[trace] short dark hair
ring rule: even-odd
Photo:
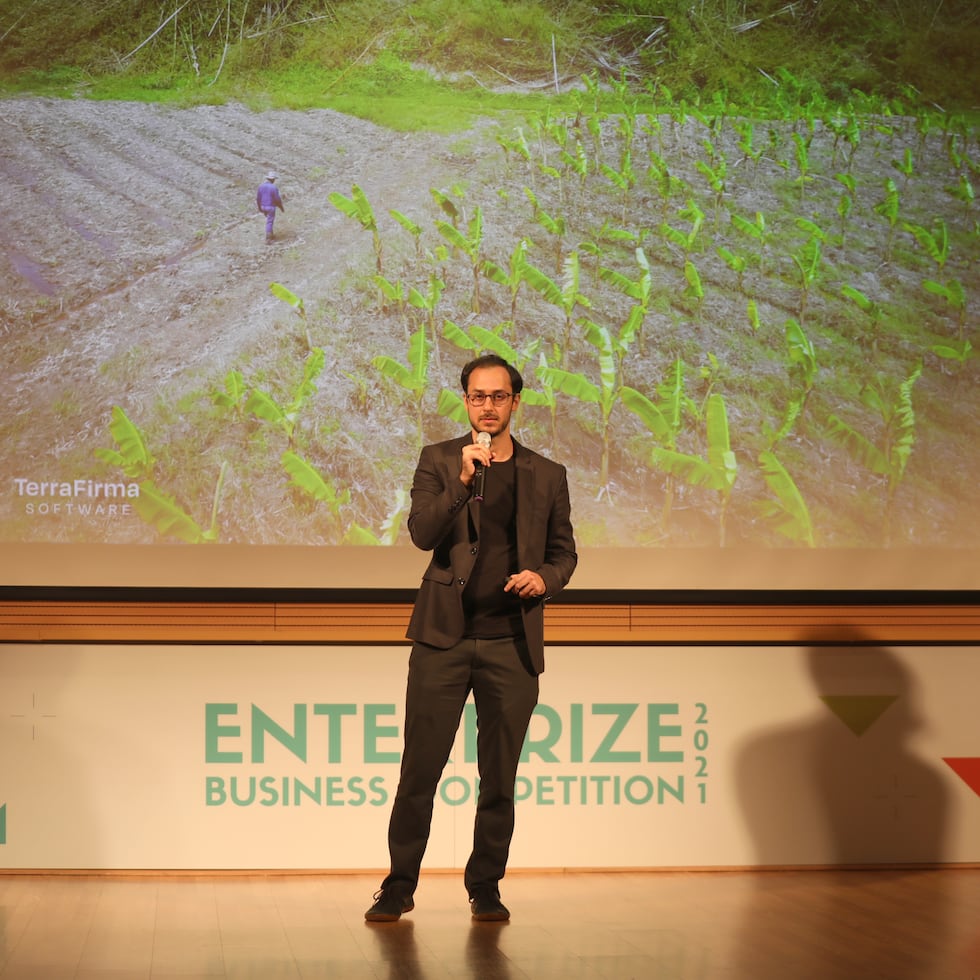
[[[468,392],[468,384],[471,373],[477,369],[495,367],[502,367],[508,371],[513,393],[518,395],[523,389],[523,380],[520,372],[503,358],[496,354],[486,353],[472,360],[463,367],[461,374],[461,385],[464,392]]]

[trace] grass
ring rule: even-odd
[[[706,105],[705,93],[720,93],[717,107],[730,102],[766,115],[861,98],[868,102],[907,99],[975,112],[978,80],[974,51],[980,44],[980,19],[953,0],[926,12],[911,8],[895,19],[893,0],[866,0],[861,18],[845,16],[846,4],[815,5],[800,16],[774,16],[752,30],[734,31],[745,18],[744,4],[723,0],[602,3],[599,10],[585,0],[506,2],[502,0],[359,0],[327,7],[312,0],[257,6],[244,0],[201,0],[178,17],[161,25],[159,10],[127,0],[129,14],[120,17],[119,4],[81,9],[65,0],[49,0],[26,17],[0,14],[0,92],[197,105],[235,99],[262,108],[334,108],[402,131],[459,131],[477,117],[507,112],[574,111],[568,94],[557,98],[550,83],[556,68],[567,94],[570,81],[597,72],[608,91],[618,77],[628,79],[628,91],[650,101],[654,92]]]

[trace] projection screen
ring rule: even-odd
[[[193,107],[19,97],[4,99],[0,173],[9,198],[2,229],[0,554],[4,586],[394,589],[415,587],[426,557],[409,543],[406,527],[412,473],[422,445],[466,432],[458,373],[469,357],[495,350],[520,368],[526,384],[514,425],[518,441],[567,465],[581,562],[572,586],[582,589],[976,589],[979,584],[976,324],[976,214],[958,198],[955,157],[977,152],[975,129],[925,128],[913,111],[883,120],[858,105],[832,110],[805,129],[798,119],[709,118],[654,104],[547,116],[489,116],[452,135],[393,132],[330,110],[258,112],[234,104]],[[256,188],[271,169],[284,199],[270,244],[256,206]],[[894,165],[913,151],[916,170],[903,181]]]

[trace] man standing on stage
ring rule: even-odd
[[[414,907],[414,895],[429,834],[436,789],[449,756],[466,699],[472,690],[477,711],[479,788],[472,851],[463,874],[474,920],[505,920],[511,915],[500,899],[499,880],[504,876],[514,827],[515,782],[520,753],[538,696],[538,675],[544,670],[544,602],[565,588],[577,564],[565,468],[518,444],[509,431],[512,414],[520,403],[522,375],[498,355],[487,354],[472,361],[462,369],[461,381],[472,431],[465,436],[423,448],[415,474],[408,527],[415,546],[433,553],[416,598],[407,634],[413,643],[409,664],[402,763],[388,831],[391,868],[365,917],[369,921],[394,921]]]

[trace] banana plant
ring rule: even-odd
[[[754,171],[758,171],[759,162],[764,152],[764,148],[755,148],[754,143],[754,124],[749,120],[733,122],[732,126],[739,138],[737,145],[743,154],[738,164],[751,160]]]
[[[529,243],[526,238],[522,238],[515,247],[511,255],[506,269],[489,259],[484,261],[481,268],[484,275],[491,281],[508,289],[510,296],[510,320],[512,327],[516,332],[517,306],[519,293],[524,281]]]
[[[239,420],[243,415],[244,400],[247,390],[243,376],[238,370],[232,370],[227,373],[224,380],[224,390],[217,390],[212,393],[211,400],[217,407],[233,413]]]
[[[323,348],[314,348],[305,360],[303,376],[293,393],[289,402],[281,404],[270,394],[260,389],[253,389],[245,405],[245,411],[252,414],[257,418],[272,424],[286,435],[289,446],[293,445],[300,414],[303,408],[316,392],[316,382],[325,367],[325,354]]]
[[[421,259],[423,254],[421,238],[423,233],[423,228],[406,215],[399,211],[394,209],[389,209],[389,213],[401,227],[405,229],[412,237],[415,245],[416,259]]]
[[[919,245],[936,265],[938,275],[942,275],[949,256],[949,235],[947,226],[944,220],[938,218],[934,220],[932,230],[911,222],[903,222],[903,229],[913,235]]]
[[[839,442],[866,467],[885,481],[885,499],[883,534],[886,546],[891,544],[894,502],[915,443],[916,421],[912,398],[912,390],[923,370],[920,362],[905,380],[898,384],[897,390],[891,391],[892,386],[881,376],[875,384],[866,385],[861,392],[861,402],[877,414],[882,424],[879,440],[876,442],[834,415],[830,415],[828,432],[831,438]]]
[[[796,543],[802,543],[809,547],[815,547],[814,527],[808,508],[799,488],[773,451],[764,451],[758,455],[763,477],[775,498],[760,502],[758,508],[764,519],[772,523],[776,531]]]
[[[565,169],[578,179],[579,190],[583,190],[590,171],[590,163],[585,148],[580,140],[576,140],[573,150],[562,149],[559,157]]]
[[[529,262],[525,270],[525,278],[529,286],[562,312],[564,319],[562,354],[562,368],[566,367],[570,346],[574,312],[577,307],[591,308],[591,301],[580,292],[581,269],[577,252],[572,252],[565,258],[563,278],[560,284],[551,279]]]
[[[870,322],[871,344],[873,352],[877,352],[881,320],[883,315],[883,310],[880,304],[870,299],[861,291],[846,283],[841,289],[841,294],[846,298],[852,301],[868,318]]]
[[[129,418],[120,406],[113,406],[109,431],[117,447],[115,450],[101,448],[95,450],[96,457],[121,469],[129,479],[148,479],[152,474],[156,461],[148,447],[142,431]]]
[[[748,267],[748,259],[746,255],[735,253],[723,246],[718,246],[715,251],[732,272],[736,273],[738,290],[744,295],[747,295],[745,290],[744,277]]]
[[[379,355],[372,359],[372,364],[381,374],[408,392],[414,406],[417,428],[418,448],[420,452],[424,439],[423,399],[428,385],[429,361],[429,347],[424,326],[415,332],[410,339],[408,353],[408,365],[403,364],[388,355]]]
[[[410,509],[410,494],[403,488],[396,488],[395,493],[395,502],[382,525],[380,535],[376,535],[369,530],[355,523],[350,526],[344,537],[344,543],[359,546],[392,546],[396,544],[401,527]]]
[[[800,190],[800,203],[804,202],[806,185],[814,179],[810,174],[810,167],[809,152],[811,141],[795,132],[792,135],[796,162],[799,173],[797,180]]]
[[[831,166],[836,166],[837,164],[841,141],[845,133],[847,122],[846,118],[839,115],[828,115],[823,119],[824,126],[828,132],[833,135],[833,141],[831,151]]]
[[[684,292],[685,296],[693,299],[699,311],[704,298],[704,290],[700,274],[694,263],[686,259],[684,267],[684,273],[687,285]]]
[[[973,185],[965,173],[960,175],[959,180],[957,184],[945,188],[948,193],[963,203],[965,212],[968,213],[975,200],[975,191]]]
[[[846,171],[850,174],[854,159],[863,139],[863,135],[860,122],[856,114],[852,112],[848,115],[844,129],[844,139],[848,148],[847,157],[845,167]]]
[[[892,159],[891,166],[903,176],[903,189],[906,188],[915,171],[914,159],[910,148],[906,147],[903,154],[902,160]]]
[[[441,211],[447,216],[454,227],[458,228],[459,223],[464,217],[461,207],[453,200],[453,196],[462,199],[464,192],[462,187],[456,184],[448,192],[435,188],[430,188],[430,194]]]
[[[642,247],[636,247],[634,255],[641,274],[635,280],[615,270],[605,267],[599,268],[599,276],[623,294],[634,301],[629,317],[628,323],[633,334],[638,337],[642,350],[643,324],[648,313],[652,294],[652,279],[649,261]]]
[[[551,178],[557,186],[557,196],[559,204],[564,206],[565,202],[564,177],[563,170],[553,166],[542,160],[537,160],[536,165],[540,173],[547,177]]]
[[[771,234],[767,226],[766,218],[762,212],[756,212],[755,217],[751,220],[735,212],[731,212],[730,220],[733,228],[745,237],[757,244],[759,248],[760,273],[764,273],[765,265],[765,252],[769,242]]]
[[[718,154],[717,158],[713,160],[714,166],[702,160],[696,161],[695,167],[705,178],[714,196],[714,204],[715,226],[716,226],[727,184],[727,163],[724,154]]]
[[[552,237],[553,243],[556,275],[561,271],[564,253],[564,240],[567,230],[567,222],[563,215],[553,216],[542,208],[536,195],[532,189],[525,187],[524,191],[533,208],[534,220]]]
[[[511,155],[518,157],[530,166],[531,152],[522,130],[518,128],[513,138],[508,138],[499,133],[496,137],[496,141],[504,151],[506,168],[509,175],[511,166]]]
[[[810,291],[821,276],[822,248],[820,238],[814,235],[810,237],[800,249],[791,253],[791,257],[799,272],[801,290],[799,312],[799,317],[802,322],[805,317]]]
[[[461,395],[455,391],[443,388],[440,392],[437,401],[437,414],[463,427],[470,427],[469,419],[466,404]]]
[[[675,451],[682,428],[685,415],[696,412],[696,405],[685,393],[684,364],[679,357],[674,363],[666,380],[657,387],[657,401],[653,400],[634,388],[624,385],[619,392],[622,405],[638,417],[662,448]],[[668,471],[665,476],[661,523],[663,531],[667,533],[670,523],[675,486],[675,477]]]
[[[227,469],[227,462],[222,462],[212,497],[211,520],[207,529],[201,525],[177,503],[174,497],[163,492],[151,481],[143,481],[140,486],[140,496],[134,502],[134,509],[144,521],[152,526],[162,535],[171,535],[190,544],[206,543],[216,541],[219,535],[217,520],[222,489]]]
[[[603,134],[602,125],[604,114],[596,112],[586,118],[586,127],[592,142],[592,153],[596,168],[596,174],[600,171],[598,170],[603,148]]]
[[[378,287],[382,302],[381,307],[382,313],[388,313],[394,308],[397,313],[403,317],[407,339],[408,327],[406,315],[408,299],[408,287],[400,280],[395,284],[382,275],[376,275],[372,278]]]
[[[431,334],[436,365],[440,366],[440,357],[436,321],[436,309],[441,299],[446,283],[433,272],[430,275],[427,293],[423,293],[414,287],[409,288],[408,301],[411,306],[422,311],[425,315],[425,320]]]
[[[113,450],[101,448],[94,451],[97,458],[121,468],[126,476],[139,482],[139,495],[131,500],[134,511],[162,536],[171,536],[191,544],[215,541],[218,537],[218,515],[220,499],[228,463],[222,462],[212,499],[210,527],[205,528],[181,507],[174,498],[161,490],[151,478],[155,462],[142,432],[128,417],[121,407],[113,406],[110,431],[117,448]]]
[[[853,209],[856,181],[851,174],[836,173],[834,179],[845,188],[838,199],[837,212],[840,219],[840,245],[844,246],[847,228],[847,221]]]
[[[802,404],[804,407],[814,387],[818,370],[818,363],[815,347],[798,321],[793,318],[788,318],[785,325],[785,335],[790,376],[799,382],[801,390]]]
[[[926,279],[922,284],[925,290],[944,299],[951,308],[957,315],[958,336],[961,342],[965,339],[966,307],[966,293],[962,283],[954,278],[942,283],[934,280]]]
[[[333,192],[328,195],[329,201],[344,214],[358,222],[364,230],[371,232],[372,236],[375,257],[376,271],[379,275],[383,273],[383,251],[382,240],[372,207],[362,188],[355,184],[352,188],[350,199],[338,192]]]
[[[438,230],[452,247],[464,253],[470,259],[473,283],[473,291],[471,301],[471,311],[478,314],[480,310],[480,276],[483,260],[481,252],[483,244],[483,216],[481,207],[476,207],[468,224],[465,235],[454,225],[441,220],[436,223]]]
[[[632,151],[627,147],[622,152],[618,169],[604,163],[600,163],[600,171],[607,179],[622,195],[622,221],[625,222],[629,210],[630,194],[636,182],[636,177],[632,164]]]
[[[290,478],[289,484],[317,502],[325,505],[332,522],[338,527],[342,509],[351,503],[351,493],[349,489],[338,492],[338,488],[332,479],[323,476],[321,472],[304,458],[292,450],[287,450],[281,458],[281,464]]]
[[[660,154],[650,151],[649,155],[650,165],[647,170],[647,177],[656,189],[661,200],[661,223],[666,224],[670,202],[685,192],[686,184],[682,179],[673,175],[664,159]]]
[[[307,349],[312,350],[313,346],[310,334],[307,316],[303,299],[278,282],[272,282],[269,287],[272,294],[292,307],[303,322]]]
[[[919,139],[919,146],[920,150],[924,150],[929,137],[938,127],[938,115],[927,108],[919,107],[915,114],[915,124]]]
[[[650,152],[649,141],[652,138],[656,138],[657,148],[661,155],[663,152],[663,127],[659,118],[651,111],[644,115],[641,121],[641,131],[648,139],[648,152]]]
[[[874,206],[874,211],[888,222],[889,229],[884,250],[884,261],[890,262],[895,231],[899,221],[900,199],[898,188],[893,179],[887,178],[884,183],[885,197]]]
[[[635,230],[617,227],[606,220],[601,227],[595,233],[592,239],[581,242],[579,246],[580,252],[594,257],[593,272],[593,285],[598,285],[602,267],[602,258],[608,252],[606,245],[627,245],[635,249],[640,246],[649,233],[648,229]]]
[[[678,213],[680,217],[690,222],[690,228],[686,231],[674,227],[666,223],[661,223],[660,230],[666,241],[678,247],[682,250],[685,261],[696,247],[704,220],[704,214],[693,199],[688,199],[685,208]]]
[[[930,345],[929,350],[944,361],[951,361],[957,364],[960,368],[974,356],[972,345],[969,340],[964,340],[958,348],[948,344],[940,344]]]
[[[538,350],[538,364],[535,370],[535,378],[538,383],[533,390],[522,393],[522,403],[528,398],[527,404],[548,409],[550,423],[551,451],[553,455],[558,455],[558,422],[557,413],[558,403],[557,392],[547,379],[547,372],[559,362],[561,357],[561,353],[555,346],[550,353],[550,359],[547,351]]]
[[[568,395],[588,404],[596,404],[599,409],[599,432],[601,443],[601,452],[598,497],[609,493],[609,457],[610,453],[609,420],[618,397],[620,384],[613,338],[608,329],[588,321],[585,325],[585,338],[596,349],[599,372],[599,384],[594,383],[583,374],[570,372],[560,368],[539,368],[537,376],[556,391]]]
[[[281,284],[276,282],[270,283],[269,288],[273,295],[290,305],[302,319],[306,319],[305,305],[303,299]]]
[[[651,459],[657,467],[692,486],[705,487],[718,495],[719,507],[719,546],[725,548],[727,533],[727,516],[730,499],[738,474],[738,464],[736,456],[731,447],[725,399],[720,393],[713,393],[708,397],[705,409],[706,436],[707,442],[706,453],[704,457],[656,447],[651,450]]]
[[[791,394],[781,422],[778,428],[774,429],[764,420],[762,424],[762,433],[766,441],[767,452],[772,452],[778,443],[787,437],[793,430],[802,413],[804,405],[804,395],[798,394]]]

